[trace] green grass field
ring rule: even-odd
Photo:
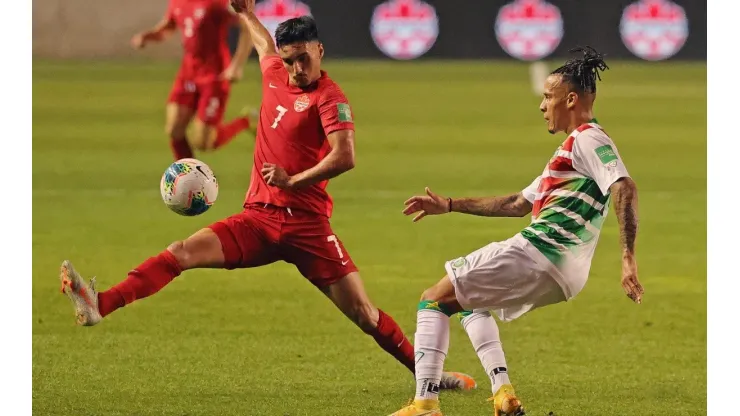
[[[197,155],[213,167],[221,183],[219,199],[210,211],[198,218],[179,217],[163,206],[158,189],[160,176],[172,159],[163,130],[165,101],[176,65],[159,63],[33,62],[33,407],[38,415],[388,415],[413,396],[413,377],[357,329],[289,265],[282,263],[261,268],[228,272],[209,270],[187,272],[158,294],[122,309],[94,328],[76,328],[70,303],[59,292],[58,267],[68,257],[84,275],[96,275],[102,289],[117,283],[138,263],[205,225],[239,210],[249,180],[252,140],[245,134],[221,152]],[[606,223],[586,288],[574,301],[543,309],[500,327],[512,378],[531,415],[701,415],[706,406],[706,64],[633,64],[610,62],[595,106],[598,119],[615,140],[640,191],[639,271],[646,290],[643,305],[633,305],[621,290],[617,224],[612,212]],[[525,65],[492,62],[438,63],[327,62],[326,68],[351,99],[357,130],[357,168],[329,185],[336,205],[333,227],[359,266],[371,297],[413,337],[419,293],[444,275],[442,262],[512,235],[526,225],[526,219],[490,219],[457,215],[429,218],[415,225],[400,213],[404,199],[428,187],[447,196],[477,196],[520,191],[537,175],[564,137],[547,134]],[[448,368],[474,374],[481,388],[471,393],[442,393],[445,415],[489,415],[490,385],[462,327],[453,319]],[[244,81],[233,91],[227,116],[236,115],[244,104],[259,104],[259,71],[251,61]]]

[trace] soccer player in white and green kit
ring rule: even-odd
[[[611,201],[614,205],[620,231],[622,267],[621,284],[629,298],[640,304],[644,290],[638,281],[635,254],[635,242],[638,224],[636,185],[630,177],[614,143],[594,118],[593,106],[599,72],[608,68],[600,54],[588,47],[572,50],[583,53],[582,57],[569,60],[546,78],[543,101],[540,106],[550,133],[563,132],[568,136],[551,157],[541,175],[522,191],[508,196],[454,199],[441,197],[427,188],[425,196],[415,196],[406,201],[405,215],[416,214],[414,222],[426,216],[455,212],[492,217],[521,217],[531,212],[531,224],[514,237],[502,242],[494,242],[468,255],[445,263],[447,275],[435,285],[424,292],[418,307],[415,340],[417,394],[412,404],[396,412],[391,416],[442,416],[438,396],[440,379],[449,344],[449,316],[458,313],[485,370],[492,382],[494,416],[520,416],[524,410],[511,385],[497,325],[490,312],[494,312],[502,321],[511,321],[534,309],[569,300],[578,294],[586,284],[593,255]]]

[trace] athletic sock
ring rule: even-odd
[[[414,370],[414,347],[403,333],[401,329],[391,316],[378,309],[379,315],[377,327],[373,333],[371,334],[379,346],[394,357],[398,361],[409,369],[413,374]]]
[[[182,270],[173,254],[167,250],[154,257],[148,259],[129,273],[126,279],[107,290],[98,294],[98,307],[101,315],[105,316],[118,309],[137,300],[150,296],[159,291],[176,277],[181,274]]]
[[[217,136],[214,145],[214,150],[227,144],[240,132],[250,127],[250,120],[246,117],[240,117],[224,125],[219,126],[217,130]]]
[[[493,394],[497,391],[501,385],[510,384],[505,356],[500,339],[499,330],[495,321],[489,312],[465,312],[461,313],[462,318],[461,322],[468,335],[486,373],[489,377],[491,381]]]
[[[417,326],[414,343],[416,360],[416,389],[415,400],[438,400],[440,382],[449,345],[449,316],[443,312],[436,306],[436,302],[421,301],[417,313]]]
[[[193,152],[186,138],[174,138],[170,137],[170,147],[175,160],[179,160],[185,158],[193,158]]]

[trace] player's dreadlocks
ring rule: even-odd
[[[590,46],[573,48],[568,52],[579,52],[583,53],[583,57],[570,59],[562,66],[554,70],[551,74],[560,74],[565,82],[569,83],[580,93],[596,93],[596,79],[601,80],[599,72],[609,68],[604,61],[603,56]]]

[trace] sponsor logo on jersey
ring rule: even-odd
[[[370,29],[373,41],[380,51],[392,59],[407,60],[418,58],[428,52],[435,42],[439,32],[439,24],[437,15],[434,7],[427,3],[419,0],[389,0],[377,6],[372,14]]]
[[[676,54],[683,46],[689,34],[688,21],[687,15],[682,7],[668,0],[641,0],[627,6],[624,10],[620,24],[620,32],[622,40],[627,48],[635,55],[640,58],[651,61],[664,60]]]
[[[301,112],[305,110],[309,107],[310,101],[309,97],[307,94],[303,94],[296,98],[296,99],[294,103],[294,110],[297,112]]]
[[[495,22],[494,28],[497,40],[505,52],[511,56],[518,59],[528,61],[540,60],[553,53],[562,40],[564,33],[562,16],[558,7],[543,0],[516,0],[511,3],[505,5],[500,9]]]
[[[202,8],[199,8],[195,9],[193,14],[194,18],[199,19],[203,18],[203,17],[205,14],[205,10]]]
[[[310,8],[306,4],[299,1],[289,0],[265,0],[255,4],[255,14],[273,37],[278,25],[283,22],[292,18],[311,15]]]

